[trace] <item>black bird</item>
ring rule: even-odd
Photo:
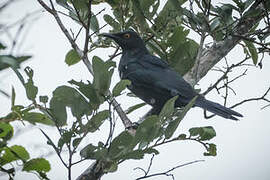
[[[184,80],[179,74],[169,67],[168,63],[160,58],[150,54],[146,47],[144,42],[136,32],[129,30],[112,34],[106,33],[100,35],[113,39],[122,49],[123,53],[119,65],[119,73],[121,79],[127,79],[131,81],[131,84],[128,88],[138,97],[153,107],[151,114],[159,114],[164,104],[171,98],[177,95],[179,96],[175,103],[175,107],[182,107],[189,103],[193,97],[198,96],[196,100],[195,105],[222,117],[234,120],[239,120],[234,116],[243,117],[240,113],[236,112],[217,103],[207,100],[201,95],[195,92],[191,85]]]

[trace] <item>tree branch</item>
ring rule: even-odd
[[[265,9],[264,8],[263,4],[263,0],[257,0],[249,9],[243,16],[235,27],[234,33],[233,31],[234,36],[229,35],[225,40],[215,43],[209,48],[203,49],[202,54],[202,55],[197,61],[201,63],[199,63],[199,67],[195,66],[186,74],[185,73],[184,79],[192,85],[194,86],[201,79],[206,75],[209,70],[223,58],[242,40],[241,37],[235,35],[239,34],[239,35],[247,33],[251,28],[263,18]],[[245,14],[253,14],[251,13],[255,12],[259,14],[256,16],[250,17],[246,17]]]
[[[165,176],[163,175],[167,176],[171,176],[173,180],[174,180],[174,178],[173,174],[170,174],[170,172],[174,171],[176,169],[189,165],[199,162],[203,162],[205,160],[197,160],[195,161],[190,162],[183,164],[179,165],[168,170],[164,172],[152,174],[143,176],[136,179],[137,180],[139,180],[149,178],[156,176],[163,176],[161,175]],[[140,169],[142,170],[141,167]],[[146,172],[145,169],[144,171]]]

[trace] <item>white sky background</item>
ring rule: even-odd
[[[197,143],[188,141],[171,143],[158,148],[160,155],[156,156],[153,163],[152,173],[165,171],[175,166],[192,161],[202,159],[206,161],[191,165],[172,171],[176,179],[191,180],[203,179],[206,180],[215,180],[240,179],[251,180],[255,179],[266,180],[270,179],[270,156],[269,154],[270,142],[268,138],[270,135],[270,117],[269,119],[270,108],[264,110],[260,110],[264,103],[254,101],[236,108],[236,110],[243,114],[244,118],[237,122],[226,120],[220,117],[215,117],[209,120],[205,120],[201,109],[197,108],[192,109],[181,123],[178,132],[184,132],[188,133],[188,129],[192,127],[207,126],[213,126],[217,132],[217,136],[211,141],[217,145],[218,153],[217,157],[203,157],[204,148]],[[80,80],[84,80],[91,79],[90,75],[85,66],[81,63],[68,67],[64,62],[65,55],[72,48],[60,30],[52,16],[47,13],[42,13],[39,19],[32,23],[27,34],[25,41],[17,52],[23,53],[26,52],[33,55],[32,59],[22,65],[22,69],[29,65],[34,71],[34,82],[39,88],[39,95],[47,95],[51,96],[52,91],[58,86],[65,84],[71,79]],[[261,96],[270,85],[269,80],[270,74],[269,70],[270,66],[269,55],[264,62],[262,71],[258,68],[250,68],[247,75],[240,80],[235,82],[233,86],[237,93],[237,96],[231,95],[228,104],[231,105],[244,99]],[[10,144],[21,144],[29,150],[32,157],[36,157],[47,152],[45,139],[36,126],[14,139]],[[104,176],[102,180],[121,179],[134,179],[143,174],[138,170],[134,171],[133,168],[138,167],[147,168],[151,155],[142,160],[136,161],[130,160],[121,164],[118,171]],[[12,71],[10,70],[0,73],[0,87],[11,93],[11,86],[15,86],[16,96],[16,104],[22,104],[26,105],[30,103],[26,98],[24,89],[18,79]],[[3,13],[0,18],[1,23],[10,19],[21,17],[28,13],[40,8],[39,4],[35,1],[20,0]],[[49,172],[49,178],[59,180],[67,178],[67,171],[55,155],[48,157],[53,169]],[[209,72],[205,78],[201,80],[198,87],[204,90],[221,75],[214,72]],[[229,63],[235,63],[241,60],[242,56],[242,49],[238,48],[234,48],[227,57]],[[121,104],[124,110],[140,101],[123,95],[117,99]],[[10,99],[0,96],[0,117],[10,110]],[[106,138],[107,134],[108,124],[104,124],[100,132],[94,137],[89,137],[87,142],[97,141]],[[73,167],[73,177],[74,179],[91,164],[91,161],[86,161]],[[94,54],[106,60],[111,53],[110,50],[101,49],[90,55],[90,59]],[[138,120],[149,108],[144,107],[129,116],[134,121]],[[18,173],[15,179],[38,179],[33,174],[25,173]],[[56,139],[58,138],[57,132],[45,126],[40,126],[46,131],[51,138]],[[207,98],[218,102],[222,102],[222,98],[213,93],[207,96]],[[118,119],[116,133],[121,132],[124,128]],[[113,84],[119,81],[118,73],[115,71],[113,79]],[[35,144],[42,144],[45,146],[40,150],[35,148]],[[151,179],[159,180],[166,179],[170,177],[160,176]],[[104,7],[99,7],[93,11],[97,12]],[[22,123],[16,123],[16,126],[23,127]],[[237,73],[241,73],[245,69],[239,69]],[[67,22],[68,26],[75,24]],[[106,10],[111,9],[106,5]],[[109,31],[106,29],[101,31],[104,32]],[[116,58],[117,63],[119,58]]]

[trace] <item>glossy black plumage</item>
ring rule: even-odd
[[[134,94],[147,103],[153,106],[152,114],[158,114],[167,100],[177,95],[179,96],[175,104],[176,107],[180,107],[184,106],[194,97],[198,95],[195,105],[213,113],[228,119],[236,120],[238,119],[234,116],[243,117],[240,113],[236,112],[217,103],[207,100],[202,96],[197,94],[194,90],[179,74],[169,67],[167,63],[158,57],[151,55],[145,46],[143,41],[135,31],[126,31],[113,34],[104,33],[103,36],[111,38],[122,48],[123,52],[119,65],[119,72],[121,79],[129,79],[132,84],[128,87]]]

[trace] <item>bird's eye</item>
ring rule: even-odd
[[[128,33],[127,33],[122,36],[126,39],[129,39],[130,38],[130,34]]]

